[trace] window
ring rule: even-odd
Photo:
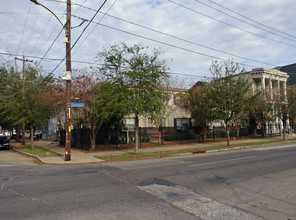
[[[188,118],[175,118],[174,120],[175,124],[174,122],[176,130],[188,130],[190,126],[190,119]]]
[[[125,121],[126,127],[125,127],[122,129],[126,131],[127,130],[132,130],[130,131],[135,130],[135,119],[133,118],[126,118]]]
[[[148,118],[148,127],[153,127],[154,124],[152,119],[150,118]]]
[[[174,101],[174,105],[180,105],[181,103],[181,96],[179,94],[175,94],[173,95]]]

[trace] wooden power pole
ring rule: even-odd
[[[65,161],[70,161],[71,159],[71,0],[67,0],[67,12],[66,33],[66,72],[70,74],[70,80],[69,77],[66,81],[66,124],[65,129],[66,133],[65,148]]]
[[[25,92],[24,90],[25,86],[24,88],[25,74],[25,62],[33,62],[33,60],[29,60],[25,58],[25,57],[24,55],[22,59],[20,58],[15,57],[15,60],[19,60],[23,62],[23,66],[22,79],[22,98],[24,102],[25,100]],[[25,124],[26,123],[22,122],[22,145],[25,145]]]

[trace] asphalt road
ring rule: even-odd
[[[27,165],[34,165],[34,161],[33,159],[29,157],[13,151],[7,150],[2,150],[1,148],[0,153],[0,167],[14,166]]]
[[[0,219],[158,219],[296,219],[296,143],[289,143],[242,150],[181,157],[130,162],[122,162],[97,165],[73,166],[48,166],[40,165],[0,166]]]

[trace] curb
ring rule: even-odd
[[[246,149],[254,148],[269,145],[273,145],[278,143],[263,143],[265,144],[252,145],[248,145],[235,147],[231,148],[227,148],[212,150],[205,151],[201,153],[195,153],[198,154],[207,153],[211,153],[227,151],[235,150]],[[285,141],[283,142],[285,143],[296,143],[296,141],[287,140]],[[194,153],[193,151],[192,153]]]
[[[32,157],[38,160],[38,162],[42,163],[43,164],[47,164],[45,163],[44,163],[40,157],[39,156],[24,152],[20,151],[16,149],[15,149],[13,145],[11,145],[11,149],[14,151],[27,156]]]

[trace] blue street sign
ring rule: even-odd
[[[83,108],[84,107],[84,103],[71,103],[71,107],[82,107]]]

